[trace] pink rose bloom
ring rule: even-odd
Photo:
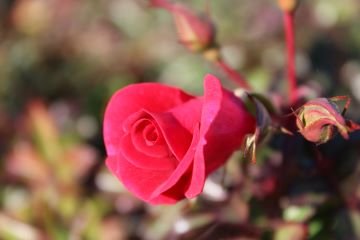
[[[204,82],[204,96],[196,97],[188,94],[177,88],[172,87],[157,83],[145,83],[129,85],[114,94],[107,106],[104,119],[104,138],[107,154],[106,164],[110,171],[124,184],[126,188],[140,199],[153,204],[172,204],[184,198],[192,198],[201,193],[207,176],[216,169],[223,165],[233,152],[239,148],[245,135],[254,131],[255,121],[251,114],[247,111],[242,101],[231,92],[222,88],[218,79],[211,75],[206,75]]]

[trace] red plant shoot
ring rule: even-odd
[[[283,17],[285,36],[286,43],[287,65],[288,92],[289,100],[291,105],[295,103],[298,97],[297,94],[296,70],[295,57],[295,41],[294,18],[294,14],[299,0],[278,0],[278,5],[282,10],[284,15]]]
[[[289,95],[290,104],[293,104],[297,99],[297,91],[296,74],[295,55],[294,24],[294,13],[292,12],[285,12],[284,15],[284,23],[286,39],[287,59],[287,71]]]

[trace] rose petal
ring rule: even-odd
[[[124,130],[131,132],[131,134],[125,135],[121,144],[122,153],[131,163],[140,168],[165,170],[170,168],[174,169],[177,164],[176,158],[179,162],[183,158],[191,142],[191,133],[189,132],[181,126],[171,113],[167,112],[159,113],[151,113],[144,110],[133,114],[128,119],[124,125]],[[158,131],[158,139],[160,141],[153,146],[146,146],[145,140],[143,138],[141,128],[141,123],[148,123],[151,122]],[[135,130],[140,126],[140,134]],[[132,120],[135,123],[131,123]]]
[[[192,137],[191,132],[187,131],[187,129],[183,128],[181,125],[173,115],[172,113],[168,112],[162,113],[150,113],[158,125],[167,144],[167,145],[176,158],[180,161],[183,157],[187,151],[187,150],[190,145]]]
[[[164,112],[193,98],[193,97],[185,93],[179,89],[156,83],[144,83],[142,84],[136,84],[130,85],[116,92],[110,100],[105,112],[104,121],[104,127],[103,131],[105,144],[108,156],[113,156],[117,154],[122,137],[125,133],[122,124],[129,116],[141,109],[152,112]]]
[[[204,100],[201,119],[200,136],[198,146],[195,155],[193,166],[193,173],[190,185],[185,194],[185,197],[192,198],[198,195],[202,190],[204,185],[205,179],[205,162],[204,157],[203,148],[206,143],[205,135],[220,108],[220,103],[222,96],[221,86],[218,80],[214,77],[207,75],[204,82]]]
[[[187,152],[182,160],[174,171],[168,179],[163,183],[152,193],[151,198],[157,197],[158,196],[166,191],[167,191],[172,187],[178,183],[181,177],[184,176],[185,172],[189,171],[189,168],[192,164],[196,149],[199,139],[199,125],[194,128],[193,133],[193,138],[190,147],[189,147]]]
[[[168,170],[174,170],[177,164],[177,161],[174,156],[170,153],[166,156],[162,157],[158,157],[150,156],[138,151],[134,146],[132,141],[130,135],[125,135],[121,144],[121,151],[123,155],[130,163],[139,168],[141,168],[151,170],[161,170],[159,171]]]
[[[158,125],[152,116],[143,109],[129,116],[123,124],[123,128],[126,134],[130,134],[129,138],[130,138],[136,150],[146,155],[156,157],[165,157],[169,156],[169,149],[164,139],[160,129]],[[157,134],[156,140],[149,144],[149,140],[144,137],[144,132],[146,127],[148,130],[148,126],[156,130]],[[146,125],[142,125],[143,122]]]
[[[157,171],[141,169],[136,167],[130,163],[120,154],[118,156],[114,156],[106,158],[106,164],[108,168],[133,194],[144,201],[154,204],[171,204],[176,202],[183,197],[177,197],[171,196],[159,195],[158,197],[150,199],[150,197],[155,188],[165,181],[171,175],[172,171]]]
[[[183,127],[174,116],[172,112],[154,113],[143,110],[139,112],[132,115],[134,115],[140,118],[150,120],[156,125],[161,134],[161,140],[165,139],[164,140],[164,144],[179,161],[183,158],[191,142],[192,135],[190,131]],[[131,123],[128,120],[125,125],[125,130],[129,131]],[[140,119],[136,119],[132,116],[128,117],[136,122]]]
[[[206,75],[204,83],[204,101],[201,119],[200,138],[198,147],[195,156],[193,167],[193,174],[191,178],[191,183],[185,194],[186,197],[191,198],[199,194],[203,188],[206,176],[225,162],[236,149],[240,147],[244,136],[254,130],[254,119],[246,110],[242,102],[230,92],[222,88],[218,79],[211,75]]]
[[[167,146],[163,137],[156,128],[155,123],[148,119],[141,119],[134,125],[129,137],[130,137],[133,144],[136,150],[150,157],[160,158],[169,156],[169,151]],[[151,142],[146,135],[152,134],[155,138]]]
[[[207,174],[222,165],[231,155],[234,151],[240,148],[243,141],[244,136],[255,131],[255,119],[247,110],[242,101],[231,92],[225,89],[222,89],[223,94],[219,111],[207,130],[205,137],[207,142],[204,151],[206,163],[205,162]],[[220,83],[218,87],[221,87]],[[210,93],[208,96],[211,97]]]
[[[203,99],[202,97],[198,97],[190,100],[187,102],[176,107],[171,109],[170,111],[179,123],[179,124],[190,132],[191,132],[198,126],[201,116],[202,109],[203,103]]]

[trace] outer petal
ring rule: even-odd
[[[255,119],[247,110],[242,101],[231,92],[225,89],[221,89],[223,93],[220,110],[217,114],[214,120],[208,128],[205,136],[207,143],[205,147],[204,152],[206,163],[206,170],[208,174],[223,164],[231,156],[233,152],[240,148],[243,141],[244,136],[255,131]],[[219,84],[218,80],[211,76],[206,78],[209,79],[207,83],[210,89],[213,84],[214,78],[217,84]],[[213,97],[205,92],[205,97],[209,99]],[[206,115],[202,115],[206,119]],[[209,111],[210,115],[211,111]]]
[[[172,109],[171,110],[172,115],[182,127],[192,133],[192,140],[190,146],[187,146],[187,150],[185,155],[181,159],[181,160],[176,168],[169,178],[164,182],[153,192],[152,196],[152,200],[161,197],[168,196],[168,195],[172,196],[178,192],[182,192],[183,196],[191,181],[193,167],[193,162],[195,154],[199,140],[200,134],[200,127],[199,129],[202,108],[203,102],[203,98],[197,98],[191,100]],[[172,132],[168,132],[171,137]]]
[[[254,130],[255,122],[254,118],[246,110],[241,100],[228,91],[223,89],[218,79],[211,75],[206,75],[204,84],[205,86],[204,100],[201,120],[200,137],[193,165],[193,173],[190,186],[186,192],[186,197],[191,198],[197,195],[202,191],[206,176],[225,162],[235,150],[239,148],[242,142],[244,136]]]
[[[190,174],[192,170],[191,168],[190,168],[192,164],[199,139],[199,126],[195,126],[194,133],[193,137],[192,142],[187,152],[182,160],[174,171],[168,179],[164,182],[153,192],[152,197],[154,198],[162,194],[177,185],[182,177],[186,176],[186,173],[190,171]],[[185,179],[185,180],[187,186],[190,181],[187,180],[189,179]],[[191,177],[191,175],[190,176],[187,177]]]
[[[155,204],[171,204],[176,202],[183,197],[183,195],[177,196],[159,196],[150,200],[150,197],[155,188],[165,181],[171,175],[172,171],[152,171],[141,169],[136,167],[130,163],[120,154],[117,156],[111,156],[106,159],[106,165],[115,176],[136,196],[144,201]]]

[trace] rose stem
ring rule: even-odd
[[[214,63],[225,72],[229,79],[230,79],[238,85],[243,88],[247,90],[250,90],[251,88],[243,76],[242,76],[225,62],[222,58],[220,58]]]
[[[287,69],[288,87],[288,91],[290,103],[291,104],[295,103],[297,99],[297,88],[296,77],[295,60],[295,56],[294,25],[294,12],[292,11],[284,11],[284,27],[286,40],[287,62]]]

